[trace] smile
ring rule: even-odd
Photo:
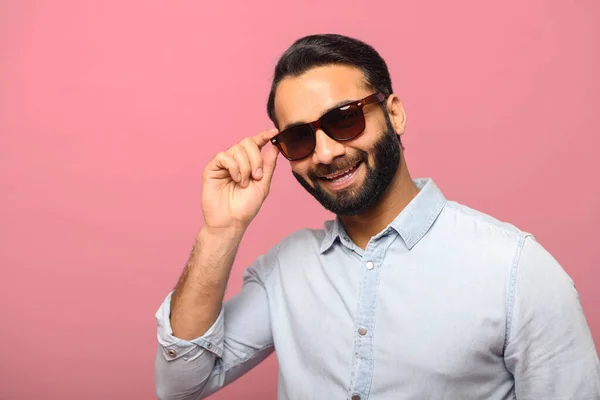
[[[358,163],[353,166],[343,171],[337,172],[333,174],[327,175],[323,178],[329,179],[327,180],[337,181],[345,179],[347,179],[358,166]]]
[[[332,190],[339,190],[347,187],[351,185],[354,181],[357,175],[361,162],[360,162],[345,170],[339,171],[335,173],[323,176],[322,179],[326,185],[328,187]]]

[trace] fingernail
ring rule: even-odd
[[[241,175],[239,172],[236,176],[236,181],[238,181],[238,183],[241,179]]]
[[[256,171],[256,175],[259,180],[261,178],[263,173],[262,168],[258,168]]]

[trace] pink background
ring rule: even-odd
[[[493,3],[476,0],[381,1],[225,2],[133,0],[129,1],[4,1],[0,5],[0,306],[0,399],[145,399],[154,397],[153,363],[156,346],[154,312],[179,275],[201,223],[200,194],[202,168],[212,155],[244,137],[272,127],[264,112],[272,69],[280,53],[295,39],[308,33],[337,32],[359,37],[375,45],[389,64],[396,89],[408,112],[407,157],[413,176],[432,176],[448,197],[530,230],[550,250],[576,282],[596,343],[600,345],[600,237],[598,130],[600,99],[598,40],[600,36],[600,3],[593,0],[570,1],[514,0]],[[307,225],[317,227],[330,216],[295,182],[285,159],[280,159],[271,195],[243,243],[232,275],[228,296],[240,290],[242,269],[286,234]],[[272,358],[213,398],[276,398],[276,359]]]

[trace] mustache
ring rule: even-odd
[[[314,179],[318,179],[323,177],[329,175],[339,172],[344,171],[367,159],[367,153],[361,150],[359,153],[351,157],[347,157],[338,160],[334,160],[331,164],[320,164],[315,167],[314,170],[308,173],[309,178]]]

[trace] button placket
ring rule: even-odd
[[[362,271],[360,275],[360,282],[357,308],[354,321],[355,336],[353,352],[352,369],[350,383],[349,400],[359,400],[368,397],[371,388],[374,360],[373,342],[378,299],[378,291],[383,262],[388,249],[398,235],[385,234],[375,240],[370,241],[362,255]]]

